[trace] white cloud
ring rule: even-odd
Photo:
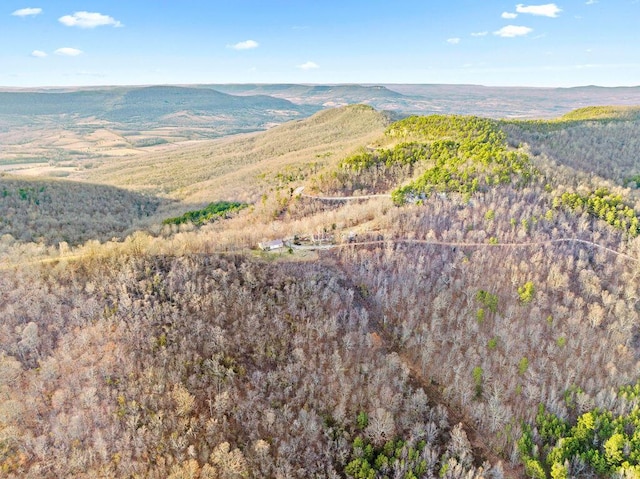
[[[47,53],[43,51],[38,50],[34,50],[31,54],[32,57],[41,58],[43,58],[47,56]]]
[[[552,3],[550,4],[538,5],[534,5],[526,6],[522,4],[518,4],[516,7],[516,11],[519,13],[523,13],[540,16],[544,16],[554,18],[562,11],[556,4]]]
[[[454,37],[455,38],[450,38],[445,41],[448,43],[454,45],[459,44],[461,40],[460,38]]]
[[[81,12],[76,12],[72,15],[66,15],[59,18],[59,22],[66,26],[73,27],[73,26],[86,29],[101,26],[123,27],[121,23],[110,16],[99,13],[92,12],[80,11]]]
[[[13,16],[17,16],[21,17],[32,16],[37,15],[42,13],[42,9],[40,8],[25,8],[14,11],[11,15]]]
[[[586,5],[592,5],[598,3],[598,0],[587,0]]]
[[[232,48],[236,50],[245,50],[257,48],[259,45],[259,43],[253,40],[247,40],[235,44],[233,45],[228,45],[229,48]]]
[[[298,66],[299,69],[306,70],[318,69],[319,67],[319,65],[314,62],[310,61],[307,61],[306,63],[299,65]]]
[[[67,47],[57,49],[54,53],[57,55],[66,56],[77,56],[83,53],[81,50],[75,48]]]
[[[534,29],[524,26],[508,25],[492,33],[498,36],[502,37],[511,38],[520,36],[524,36],[532,32]]]
[[[508,12],[504,12],[501,14],[501,18],[506,19],[513,19],[517,17],[519,15],[516,13]]]
[[[482,37],[488,35],[488,31],[483,31],[479,32],[473,32],[472,31],[471,36],[476,37]]]

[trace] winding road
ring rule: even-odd
[[[391,198],[391,194],[378,194],[355,196],[344,196],[340,197],[330,196],[319,196],[304,194],[304,187],[298,187],[293,191],[292,195],[296,197],[304,197],[324,201],[348,201],[368,199],[377,198]]]
[[[416,244],[449,247],[498,248],[522,248],[537,247],[554,244],[565,243],[576,243],[590,246],[634,262],[640,263],[640,259],[593,242],[576,238],[559,238],[545,241],[512,243],[498,243],[494,244],[473,242],[451,242],[432,240],[406,239],[398,239],[378,240],[337,244],[321,245],[291,245],[292,249],[299,250],[327,250],[350,247],[386,244],[390,243],[395,244]]]
[[[308,198],[320,200],[325,201],[347,201],[367,199],[378,198],[391,198],[391,195],[387,194],[375,194],[371,195],[351,196],[336,197],[324,196],[315,196],[302,194],[298,196],[300,196]]]
[[[449,247],[458,247],[519,248],[538,247],[546,245],[571,242],[594,247],[609,253],[629,260],[640,264],[640,259],[627,254],[612,249],[594,242],[577,238],[560,238],[556,239],[534,242],[510,243],[498,243],[494,244],[471,242],[451,242],[432,240],[404,239],[396,239],[346,243],[342,244],[298,246],[292,245],[292,249],[303,250],[328,250],[336,248],[340,248],[356,246],[363,246],[390,243],[420,244]],[[341,197],[321,196],[308,195],[303,193],[305,187],[299,187],[294,190],[293,195],[324,201],[346,201],[376,198],[391,198],[391,194],[380,194],[356,196],[345,196]]]

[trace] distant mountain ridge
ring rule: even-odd
[[[94,117],[105,120],[123,123],[135,122],[150,123],[162,122],[165,116],[184,111],[197,115],[218,115],[222,114],[243,115],[250,111],[252,115],[262,115],[267,122],[269,112],[281,112],[291,119],[300,115],[307,116],[318,110],[307,106],[295,105],[289,101],[264,95],[250,96],[234,96],[210,89],[170,86],[152,86],[148,87],[127,87],[93,90],[34,92],[0,92],[0,115],[68,115],[82,117]]]
[[[142,151],[171,144],[212,139],[235,134],[262,131],[286,122],[306,118],[321,110],[356,104],[365,104],[396,119],[411,115],[447,114],[470,115],[498,119],[555,119],[576,109],[598,106],[627,107],[640,105],[640,87],[608,88],[596,87],[560,88],[489,87],[475,85],[333,84],[201,84],[196,85],[122,86],[80,87],[18,89],[0,88],[0,166],[26,163],[69,162],[70,168],[78,160],[137,154]]]
[[[306,85],[292,84],[284,85],[252,84],[236,84],[234,85],[211,85],[215,90],[230,94],[241,95],[267,95],[279,98],[285,98],[295,103],[326,106],[343,106],[348,104],[361,103],[368,104],[379,109],[404,109],[414,99],[381,85],[361,85],[357,84],[335,85]]]
[[[0,89],[0,119],[6,115],[73,115],[103,119],[107,121],[162,124],[166,116],[184,112],[195,115],[232,115],[241,117],[249,112],[258,120],[250,123],[267,125],[313,114],[320,109],[362,103],[380,110],[394,111],[400,114],[426,114],[435,113],[476,115],[495,118],[554,118],[579,108],[599,105],[640,106],[640,87],[626,87],[614,88],[591,86],[568,88],[494,87],[474,85],[427,84],[249,84],[219,84],[143,86],[119,86],[37,89]]]
[[[272,84],[230,84],[226,85],[200,85],[230,94],[245,95],[265,94],[288,100],[294,103],[327,107],[340,106],[352,103],[364,103],[380,110],[390,110],[403,114],[430,114],[434,113],[476,115],[494,118],[554,118],[579,108],[597,105],[618,105],[623,106],[640,105],[640,87],[626,87],[614,88],[589,86],[570,88],[494,87],[476,85],[430,84],[344,84],[328,85]]]

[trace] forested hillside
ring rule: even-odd
[[[0,181],[0,235],[10,234],[15,240],[22,242],[40,242],[50,245],[57,245],[61,242],[77,245],[92,239],[107,241],[114,237],[119,237],[143,219],[153,215],[160,205],[169,203],[168,201],[108,186],[85,184],[60,180],[34,180],[18,178],[5,178]]]
[[[577,171],[595,175],[612,180],[619,184],[629,185],[640,172],[639,147],[640,110],[636,108],[584,108],[566,115],[555,121],[541,121],[507,122],[503,123],[503,129],[508,132],[512,144],[524,143],[529,144],[534,154],[543,154],[561,165],[571,167]]]
[[[119,209],[123,229],[139,229],[124,239],[100,237],[100,230],[74,224],[67,227],[97,232],[87,242],[55,247],[56,236],[38,231],[40,207],[63,183],[47,183],[20,204],[21,183],[0,176],[0,217],[13,219],[0,244],[0,474],[5,477],[338,478],[499,478],[638,477],[640,473],[640,281],[640,210],[634,142],[637,117],[601,108],[550,121],[504,121],[467,116],[410,117],[394,122],[369,107],[355,106],[330,111],[256,135],[183,152],[172,170],[164,169],[177,158],[155,154],[139,163],[127,160],[86,177],[112,186],[83,185],[132,204]],[[80,209],[70,188],[66,202],[54,202],[66,214],[97,216],[89,203]],[[270,239],[284,246],[269,252],[256,248]],[[173,198],[171,203],[141,193]]]
[[[234,199],[248,200],[254,202],[271,186],[278,180],[277,175],[286,176],[296,172],[304,177],[326,165],[332,163],[357,147],[378,137],[389,123],[388,117],[363,104],[320,112],[302,121],[290,122],[276,127],[265,133],[225,138],[212,142],[181,148],[175,151],[154,153],[109,164],[80,173],[78,177],[94,182],[124,185],[131,189],[170,196],[185,201],[206,201],[213,194],[230,196]]]

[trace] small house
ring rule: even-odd
[[[274,240],[266,242],[262,242],[258,244],[259,248],[263,250],[264,251],[271,251],[281,249],[285,247],[284,241],[281,239],[277,239],[279,240]]]

